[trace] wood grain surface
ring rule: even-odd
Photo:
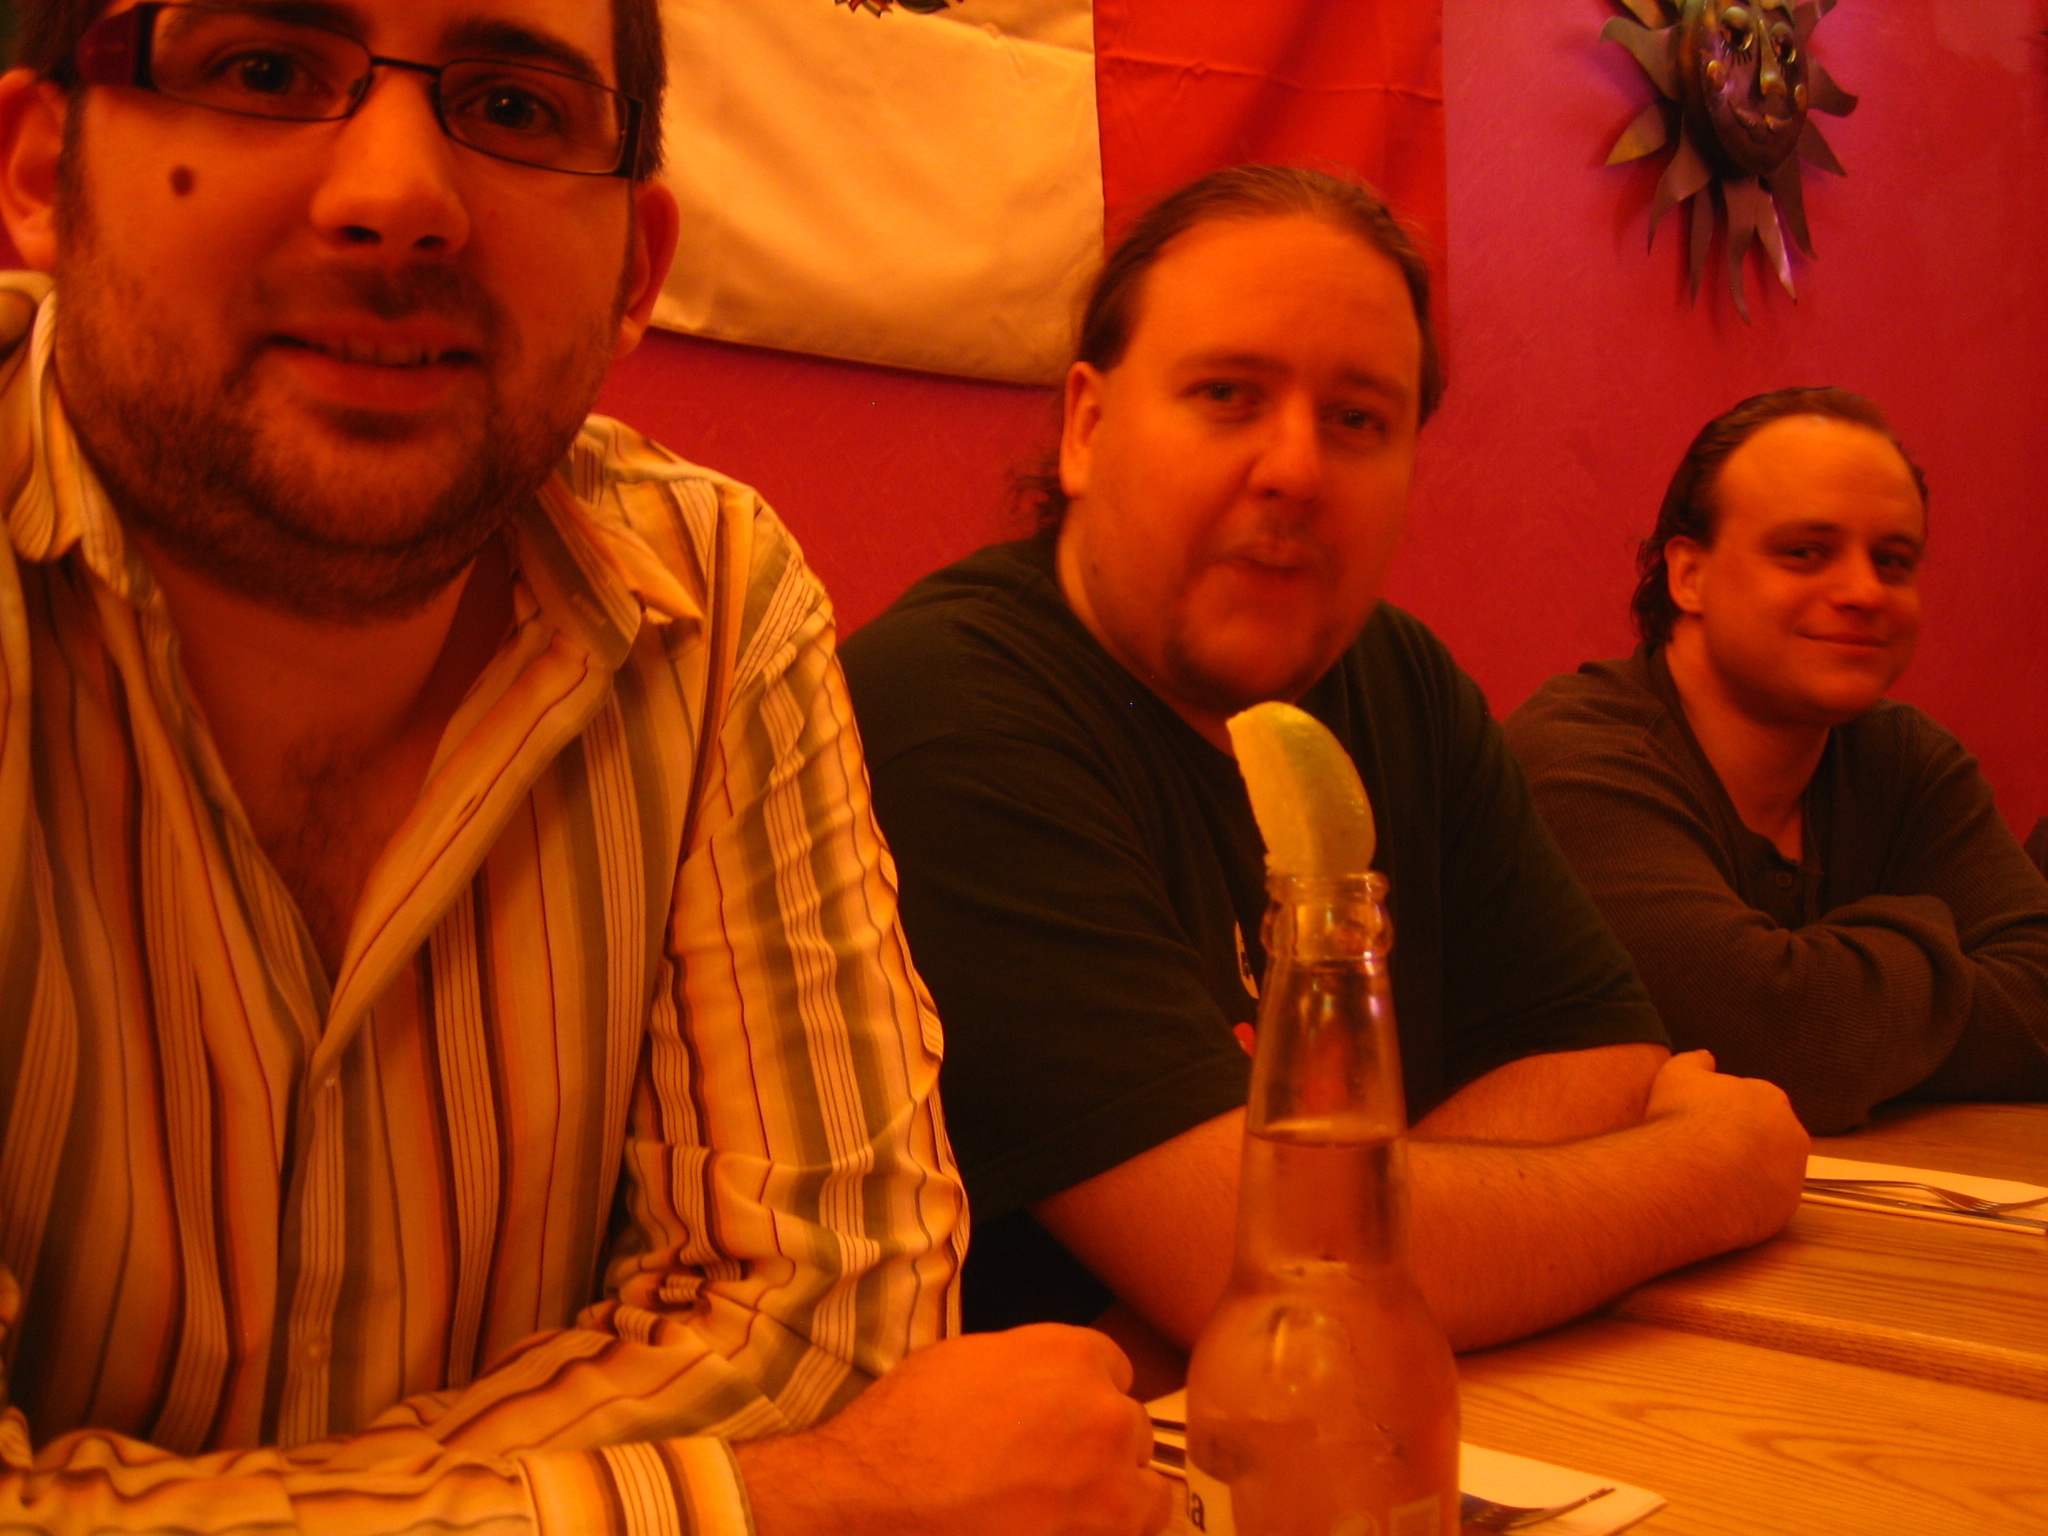
[[[2048,1233],[1920,1220],[1908,1215],[1807,1203],[1778,1237],[1753,1249],[1703,1262],[1644,1284],[1608,1308],[1616,1317],[2048,1401]],[[1878,1126],[1855,1136],[1815,1141],[1826,1154],[2048,1183],[2048,1106],[1943,1106],[1889,1112]]]
[[[1654,1490],[1671,1504],[1635,1528],[1649,1536],[1867,1536],[1898,1531],[1923,1536],[2040,1536],[2048,1521],[2048,1404],[1680,1331],[1597,1318],[1462,1360],[1464,1438]]]
[[[1687,1267],[1637,1288],[1612,1305],[1611,1315],[2048,1400],[2048,1234],[1925,1221],[1904,1215],[1804,1203],[1785,1232],[1759,1247]]]
[[[1919,1104],[1891,1106],[1879,1111],[1870,1127],[1843,1136],[1815,1138],[1812,1151],[1821,1155],[2016,1179],[2048,1187],[2048,1104]]]

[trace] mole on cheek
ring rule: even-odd
[[[189,195],[193,190],[195,183],[194,173],[188,168],[183,166],[175,166],[170,173],[170,186],[175,195],[182,197]]]

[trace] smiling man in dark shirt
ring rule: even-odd
[[[1997,1099],[2048,1097],[2048,885],[2007,830],[1971,755],[1923,713],[1882,697],[1910,662],[1921,624],[1918,573],[1928,532],[1925,480],[1872,403],[1840,389],[1789,389],[1748,400],[1704,428],[1684,459],[1643,553],[1635,613],[1644,644],[1635,656],[1552,679],[1506,723],[1545,817],[1638,966],[1677,1044],[1711,1048],[1724,1066],[1779,1082],[1813,1133],[1848,1130],[1893,1095]]]

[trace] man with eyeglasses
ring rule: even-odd
[[[21,8],[20,67],[0,80],[0,213],[32,272],[0,281],[0,1088],[0,1519],[14,1528],[106,1532],[153,1529],[1141,1532],[1169,1508],[1120,1354],[1097,1334],[1056,1328],[945,1344],[965,1219],[934,1099],[939,1034],[903,944],[819,586],[753,494],[586,412],[610,361],[639,340],[677,234],[675,205],[657,181],[662,66],[655,0],[272,0],[192,5],[46,0]]]

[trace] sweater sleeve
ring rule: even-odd
[[[1914,714],[1911,718],[1928,739],[1918,788],[1897,839],[1887,884],[1937,900],[1947,909],[1971,986],[1968,1011],[1950,1055],[1910,1091],[1912,1097],[2002,1101],[2048,1099],[2048,883],[2006,826],[1975,760],[1955,739]]]
[[[1541,694],[1511,721],[1510,738],[1528,768],[1538,805],[1600,908],[1632,954],[1677,1047],[1712,1049],[1723,1069],[1779,1082],[1811,1132],[1826,1134],[1863,1124],[1875,1104],[1911,1090],[1945,1097],[2048,1098],[2048,887],[2005,829],[1975,763],[1953,740],[1924,722],[1924,758],[1901,778],[1903,805],[1873,889],[1832,907],[1816,922],[1790,928],[1742,898],[1737,832],[1673,730],[1570,716]]]

